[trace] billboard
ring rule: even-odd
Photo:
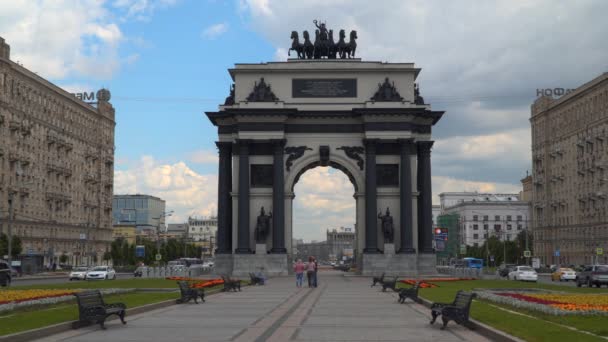
[[[438,228],[434,228],[434,237],[435,247],[436,251],[441,252],[446,250],[447,248],[448,236],[448,229],[446,228],[436,227]]]
[[[141,258],[145,257],[145,246],[143,245],[137,245],[135,249],[135,255],[136,257]]]

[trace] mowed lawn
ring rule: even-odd
[[[34,306],[13,311],[0,313],[0,336],[11,334],[23,331],[47,326],[63,322],[77,320],[78,318],[78,311],[76,301],[74,301],[59,304],[46,306]],[[129,293],[104,296],[105,303],[121,302],[126,304],[127,308],[132,308],[153,303],[176,299],[180,296],[178,292],[165,292],[161,293],[153,292],[141,292],[139,293]],[[128,320],[128,314],[126,319]]]
[[[480,300],[474,300],[471,311],[471,317],[481,322],[528,341],[574,341],[578,342],[589,341],[606,341],[606,339],[595,336],[571,329],[569,327],[589,332],[601,336],[608,337],[608,316],[556,316],[544,314],[534,311],[524,310]],[[475,288],[509,289],[520,288],[541,288],[551,290],[576,293],[604,293],[608,295],[608,289],[586,288],[581,288],[547,284],[518,282],[501,280],[473,280],[469,281],[443,282],[435,282],[440,287],[420,289],[420,296],[433,302],[451,302],[458,290],[471,290]],[[405,287],[409,286],[401,284]]]

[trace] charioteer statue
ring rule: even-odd
[[[357,33],[354,29],[350,33],[350,41],[346,43],[345,39],[346,35],[343,29],[339,31],[339,42],[335,43],[333,37],[333,30],[328,29],[326,23],[316,20],[312,20],[316,28],[315,33],[315,39],[314,44],[310,41],[310,37],[308,31],[303,31],[304,43],[300,43],[298,32],[293,30],[291,33],[292,44],[288,52],[288,56],[290,56],[291,51],[295,51],[298,59],[334,59],[338,58],[345,59],[355,58]]]

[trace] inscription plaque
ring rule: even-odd
[[[292,79],[292,98],[340,98],[357,97],[357,79]]]
[[[252,164],[250,169],[250,173],[251,187],[254,188],[264,188],[273,186],[273,165],[269,164],[270,165],[262,164]]]
[[[376,177],[378,187],[395,187],[399,186],[399,164],[377,164],[376,167],[377,179]]]

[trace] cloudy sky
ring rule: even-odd
[[[226,69],[238,62],[258,62],[285,59],[291,30],[312,30],[312,19],[326,21],[330,29],[358,30],[358,54],[362,59],[395,62],[414,62],[423,69],[418,79],[424,99],[437,110],[445,110],[446,114],[434,129],[436,142],[433,152],[433,190],[435,194],[446,191],[519,191],[521,179],[530,168],[530,148],[529,109],[538,88],[574,88],[608,70],[608,20],[608,2],[603,0],[557,1],[418,1],[390,0],[372,2],[363,0],[246,0],[232,1],[210,0],[65,0],[33,1],[10,0],[0,4],[0,35],[11,45],[12,59],[70,91],[92,91],[104,86],[112,90],[112,102],[117,110],[115,193],[148,193],[166,199],[168,208],[176,211],[173,221],[182,221],[189,215],[212,215],[216,209],[217,158],[215,149],[216,131],[203,115],[204,111],[215,110],[228,94],[230,79]],[[353,187],[341,172],[318,168],[305,173],[296,187],[295,237],[321,240],[326,228],[354,225]]]

